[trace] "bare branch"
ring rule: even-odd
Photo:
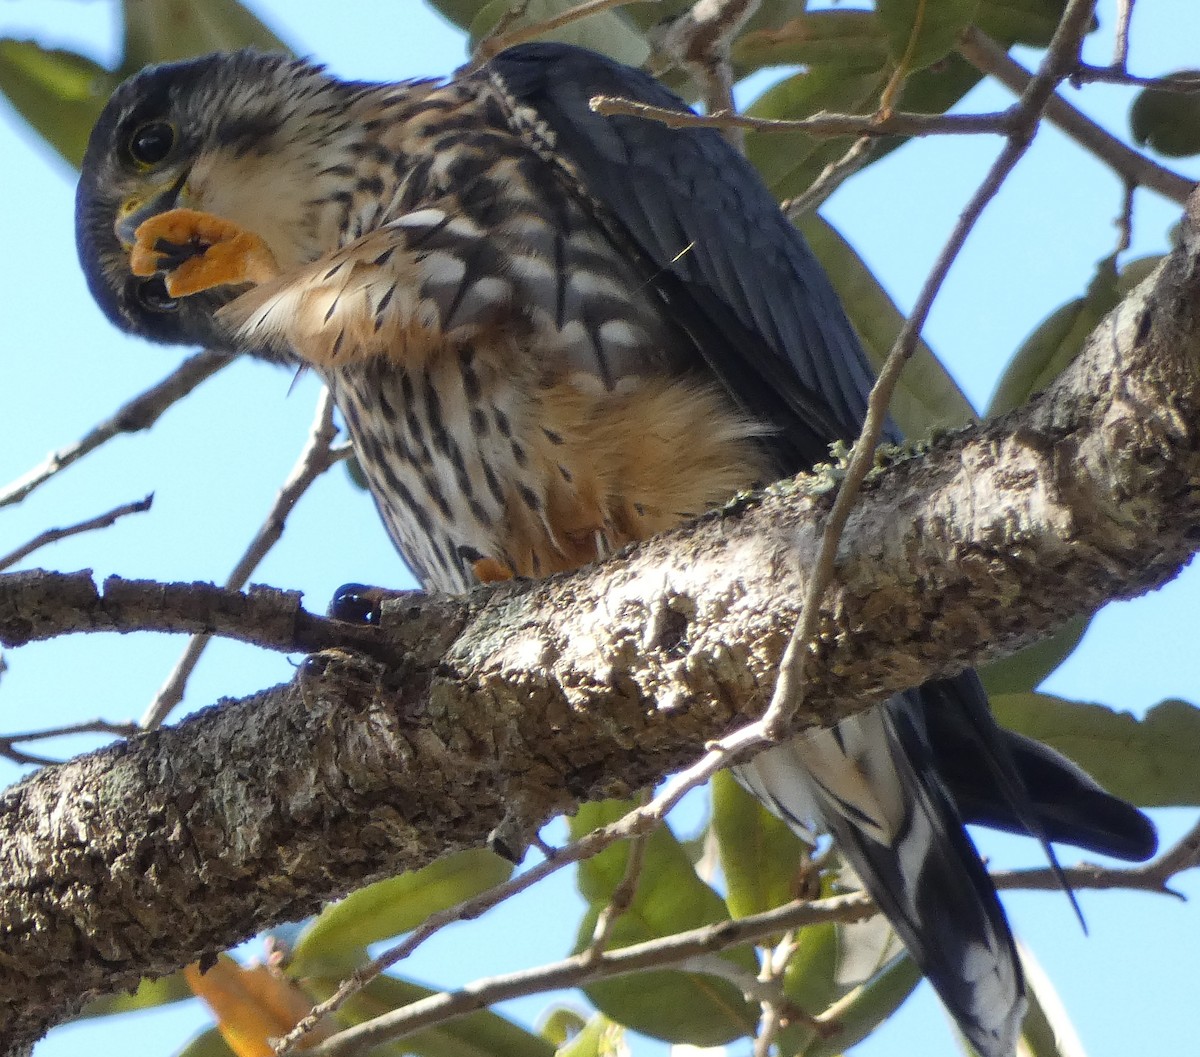
[[[636,895],[645,859],[650,833],[643,833],[630,839],[624,875],[614,890],[607,903],[597,917],[591,942],[581,955],[586,958],[596,958],[606,949],[612,930],[618,919],[628,911]]]
[[[872,904],[861,892],[806,903],[793,903],[783,908],[605,952],[591,958],[585,953],[548,965],[478,981],[459,990],[437,994],[347,1030],[304,1052],[312,1057],[336,1057],[361,1052],[378,1043],[402,1039],[432,1025],[444,1023],[504,1000],[554,989],[574,987],[635,972],[686,962],[688,971],[711,972],[719,968],[703,958],[778,932],[821,922],[859,920],[875,912]]]
[[[349,444],[336,448],[332,445],[338,431],[333,423],[334,402],[328,390],[323,388],[317,402],[314,418],[306,443],[258,531],[225,582],[225,588],[236,591],[244,587],[257,567],[282,536],[288,516],[294,506],[316,480],[335,464],[350,455]],[[207,633],[193,636],[173,669],[142,717],[141,727],[155,730],[182,699],[188,681],[210,639]]]
[[[308,653],[326,649],[352,649],[383,660],[396,659],[395,647],[377,628],[331,620],[305,611],[300,604],[300,593],[254,585],[245,594],[203,583],[167,583],[107,578],[99,589],[88,571],[67,574],[36,570],[0,575],[0,642],[12,647],[74,633],[157,631],[161,632],[214,634],[285,653]]]
[[[1113,69],[1127,70],[1129,46],[1129,30],[1133,12],[1134,0],[1117,0],[1117,24],[1114,39],[1114,48]]]
[[[1117,889],[1143,891],[1178,896],[1168,883],[1181,872],[1200,867],[1200,822],[1188,833],[1153,861],[1133,868],[1115,868],[1086,864],[1061,871],[1071,890],[1093,889],[1098,890]],[[992,876],[999,889],[1060,889],[1062,879],[1052,869],[1040,868],[999,873]]]
[[[877,140],[869,136],[860,136],[840,159],[827,165],[813,182],[803,193],[781,203],[781,208],[789,219],[794,221],[803,215],[815,210],[847,179],[859,170],[869,161]]]
[[[1181,205],[1185,203],[1195,184],[1189,179],[1158,164],[1143,154],[1129,147],[1094,123],[1059,95],[1054,93],[1045,106],[1046,118],[1107,164],[1126,181],[1148,188]],[[969,27],[961,39],[958,50],[966,59],[983,72],[994,77],[1015,92],[1024,94],[1031,80],[1030,72],[1008,56],[1004,49],[976,27]]]
[[[862,135],[876,137],[899,135],[905,136],[1007,134],[1011,111],[976,114],[929,114],[898,112],[882,115],[819,114],[805,119],[770,119],[723,111],[706,115],[659,107],[620,97],[597,95],[590,100],[591,109],[599,114],[636,116],[659,122],[671,128],[737,128],[767,132],[804,132],[818,136]]]
[[[573,7],[556,15],[516,28],[510,28],[525,15],[529,0],[519,0],[500,20],[490,33],[481,39],[472,58],[473,67],[482,64],[507,48],[533,40],[564,26],[599,13],[635,2],[647,2],[647,0],[585,0]]]
[[[1081,63],[1069,78],[1075,87],[1090,83],[1105,83],[1147,88],[1159,92],[1187,95],[1193,95],[1200,91],[1200,75],[1182,72],[1163,76],[1141,76],[1108,67],[1099,67]]]
[[[0,558],[0,571],[8,569],[41,548],[48,545],[73,536],[108,527],[127,515],[148,511],[152,504],[154,494],[149,494],[142,499],[122,504],[104,513],[69,526],[46,530],[8,554]]]
[[[61,762],[61,761],[26,753],[16,748],[16,744],[23,742],[45,740],[72,735],[91,733],[106,734],[124,738],[130,737],[138,731],[137,726],[131,722],[117,723],[101,719],[58,727],[0,736],[0,755],[20,765],[47,765]]]
[[[149,429],[168,408],[191,392],[195,387],[230,363],[233,358],[226,354],[207,351],[189,357],[174,371],[160,382],[126,403],[108,418],[99,423],[77,442],[51,454],[45,461],[0,491],[0,507],[19,502],[47,480],[116,436]]]
[[[675,18],[651,31],[650,38],[655,51],[666,58],[670,65],[686,69],[699,87],[705,109],[710,113],[732,113],[736,110],[733,97],[734,73],[731,58],[732,41],[759,8],[761,0],[698,0]],[[744,151],[744,137],[739,125],[724,126],[725,135],[739,151]]]

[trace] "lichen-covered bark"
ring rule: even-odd
[[[503,821],[506,836],[524,833],[581,799],[623,794],[684,764],[711,738],[761,711],[794,620],[829,499],[802,482],[785,484],[575,576],[512,585],[466,599],[408,598],[388,608],[383,628],[344,630],[343,647],[308,662],[291,685],[215,707],[167,730],[41,772],[3,795],[0,810],[0,1052],[13,1054],[95,992],[133,986],[142,974],[166,972],[367,882],[483,841]],[[1190,216],[1184,247],[1097,330],[1082,357],[1048,395],[986,428],[949,436],[875,474],[842,540],[838,584],[829,593],[810,663],[803,723],[826,723],[899,689],[1028,644],[1070,617],[1163,583],[1200,547],[1200,288]],[[340,633],[308,616],[287,596],[238,604],[206,589],[110,583],[101,594],[87,579],[26,576],[0,578],[0,637],[17,642],[77,629],[148,627],[229,632],[284,648],[336,645]]]

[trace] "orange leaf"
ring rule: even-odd
[[[287,1034],[311,1009],[314,1001],[297,984],[278,971],[267,966],[244,967],[227,955],[222,955],[214,966],[203,974],[195,962],[183,971],[194,993],[205,1001],[214,1013],[219,1031],[238,1057],[274,1057],[270,1040]],[[312,1046],[333,1034],[333,1025],[321,1023],[300,1043],[300,1050]]]

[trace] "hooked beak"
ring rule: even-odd
[[[183,172],[177,180],[156,195],[143,201],[135,195],[122,203],[113,229],[126,252],[132,249],[136,241],[136,231],[143,223],[153,217],[178,207],[180,196],[187,179],[187,174]]]

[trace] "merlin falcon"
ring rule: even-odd
[[[803,471],[828,457],[829,443],[858,435],[872,378],[863,350],[818,262],[747,162],[713,129],[671,129],[643,118],[598,116],[588,102],[601,93],[681,110],[686,104],[646,74],[573,46],[538,42],[512,48],[453,79],[383,84],[338,81],[312,63],[245,50],[147,69],[119,88],[101,115],[88,146],[77,198],[77,249],[93,295],[118,328],[161,342],[203,345],[311,367],[330,386],[391,539],[426,589],[461,593],[482,582],[571,570],[698,515],[743,489]],[[1013,1055],[1025,1004],[1022,974],[1005,914],[963,824],[971,821],[1139,861],[1154,853],[1151,823],[1052,750],[996,725],[975,673],[914,688],[829,730],[798,737],[737,768],[738,780],[789,823],[826,828],[981,1057]]]

